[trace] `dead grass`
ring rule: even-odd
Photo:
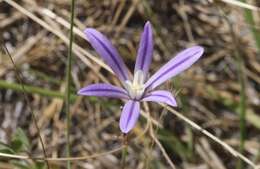
[[[130,68],[133,68],[140,34],[146,20],[150,20],[154,27],[155,47],[151,72],[154,72],[177,52],[194,44],[199,44],[205,47],[206,51],[202,59],[190,69],[163,87],[167,88],[177,95],[179,106],[177,110],[199,127],[194,130],[181,118],[177,118],[169,112],[175,112],[156,104],[149,104],[138,124],[128,138],[128,152],[125,169],[130,168],[171,168],[196,169],[206,168],[223,169],[234,169],[239,158],[246,158],[253,167],[259,164],[260,150],[259,139],[260,122],[259,106],[260,86],[260,64],[256,46],[250,30],[251,25],[245,23],[242,6],[232,5],[233,1],[215,2],[211,3],[207,1],[189,1],[181,0],[174,2],[170,0],[158,1],[154,0],[112,1],[99,0],[97,1],[76,1],[75,40],[73,51],[76,56],[72,68],[73,88],[74,92],[81,87],[88,84],[100,82],[108,82],[120,85],[116,77],[111,74],[111,70],[103,63],[84,38],[82,31],[85,27],[93,27],[101,31],[111,39]],[[1,0],[0,5],[0,27],[1,37],[0,42],[8,48],[21,74],[26,85],[35,86],[53,91],[64,92],[65,78],[65,66],[69,39],[69,1],[47,1],[23,0],[16,3],[11,0]],[[51,95],[48,97],[33,93],[28,94],[29,103],[24,102],[24,95],[20,92],[0,87],[0,142],[10,143],[12,133],[19,127],[23,128],[31,142],[30,152],[15,155],[26,157],[42,157],[43,154],[35,126],[31,118],[30,105],[35,113],[44,145],[52,168],[65,168],[65,163],[57,162],[61,157],[65,157],[65,115],[63,107],[63,100]],[[121,101],[99,98],[76,97],[71,107],[72,116],[71,143],[73,157],[82,157],[81,161],[77,161],[72,164],[74,168],[120,168],[121,157],[122,139],[118,125]],[[246,132],[245,151],[244,156],[218,144],[213,139],[204,137],[204,128],[225,143],[237,150],[239,149],[239,93],[240,87],[235,55],[235,51],[239,51],[245,63],[246,83]],[[15,76],[14,68],[5,52],[1,50],[0,57],[0,72],[1,80],[14,83],[19,83]],[[10,158],[1,158],[0,168],[13,168]],[[234,46],[234,40],[231,34],[233,30],[240,46]],[[257,19],[260,13],[255,13]],[[233,25],[231,29],[229,22]]]

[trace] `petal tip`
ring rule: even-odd
[[[98,34],[99,33],[96,29],[92,28],[86,28],[84,31],[84,33],[87,37],[88,39],[91,35],[92,34]]]
[[[93,30],[93,28],[86,28],[84,31],[85,37],[88,41],[89,39],[90,37],[91,39],[91,33]]]
[[[120,124],[120,129],[122,133],[127,134],[130,130],[126,128],[122,128]]]
[[[152,26],[150,22],[151,21],[148,21],[145,23],[144,30],[151,32],[152,32],[151,29],[152,31]]]
[[[94,31],[96,29],[92,28],[86,28],[84,31],[84,33],[88,33]]]
[[[185,50],[190,51],[194,52],[193,53],[193,57],[197,59],[194,60],[197,60],[202,56],[204,52],[204,48],[202,46],[196,45],[198,46],[193,46]]]
[[[151,22],[149,21],[148,20],[145,24],[145,27],[148,26],[150,27],[151,26]]]
[[[177,103],[175,102],[170,106],[174,107],[178,107]]]
[[[120,121],[119,125],[121,132],[127,134],[133,127],[132,128],[126,125],[122,122]]]
[[[82,89],[81,89],[77,91],[77,95],[82,95],[82,91],[83,93]]]
[[[197,45],[199,46],[195,46],[193,47],[195,51],[196,50],[201,54],[205,53],[204,52],[204,47]]]
[[[168,102],[166,103],[169,105],[173,107],[177,107],[177,102],[173,99]]]
[[[84,86],[86,87],[81,88],[77,91],[77,95],[87,95],[88,92],[87,91],[89,88],[89,86]]]

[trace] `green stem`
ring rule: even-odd
[[[240,128],[240,142],[239,149],[241,154],[244,154],[244,146],[246,138],[246,98],[245,87],[246,81],[245,66],[243,58],[241,55],[241,52],[239,51],[242,47],[240,45],[239,41],[236,36],[236,34],[234,31],[232,23],[229,20],[225,15],[223,15],[229,25],[231,34],[233,39],[234,50],[234,54],[236,58],[237,64],[238,73],[240,88],[240,95],[239,108],[239,112],[240,124],[239,122]],[[238,169],[243,169],[244,167],[244,163],[240,158],[239,160],[236,167]],[[219,7],[220,11],[224,12],[220,9]]]
[[[58,91],[54,91],[47,89],[42,88],[29,85],[23,85],[25,90],[24,91],[22,85],[16,83],[12,83],[2,80],[0,80],[0,88],[4,89],[8,89],[13,90],[19,92],[24,92],[32,94],[38,94],[44,96],[50,97],[59,98],[63,99],[64,98],[64,94]],[[72,95],[71,100],[72,101],[76,99],[76,95]]]
[[[69,48],[67,60],[67,63],[66,68],[67,66],[66,75],[66,86],[65,99],[65,103],[66,121],[66,138],[67,142],[66,147],[66,151],[67,157],[70,157],[70,124],[71,120],[70,113],[70,95],[71,77],[72,53],[73,38],[73,34],[74,18],[75,0],[71,0],[71,6],[70,27],[70,31]],[[71,168],[71,164],[70,161],[67,161],[67,168],[69,169]]]
[[[122,169],[125,169],[126,161],[128,151],[127,144],[122,150]]]
[[[240,132],[240,142],[239,149],[241,154],[244,154],[244,146],[246,138],[246,99],[245,86],[246,82],[245,67],[244,61],[239,51],[240,47],[239,41],[236,36],[235,31],[234,33],[233,27],[231,23],[228,24],[230,24],[231,32],[234,42],[234,47],[235,51],[234,53],[236,58],[237,64],[238,73],[240,88],[240,93],[239,110],[239,114],[240,122],[239,120]],[[244,167],[244,162],[240,159],[237,164],[237,169],[243,169]]]

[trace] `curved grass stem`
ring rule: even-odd
[[[33,122],[36,128],[38,137],[39,137],[40,143],[43,151],[44,157],[45,160],[44,160],[46,164],[48,169],[50,169],[50,166],[47,160],[46,161],[47,156],[47,152],[46,152],[44,144],[40,131],[40,127],[38,125],[35,113],[34,113],[33,109],[30,104],[30,102],[26,94],[26,89],[25,89],[22,76],[18,70],[18,69],[11,55],[5,45],[3,45],[3,48],[6,53],[9,57],[13,65],[15,73],[16,73],[16,76],[21,86],[21,90],[25,100],[27,103],[32,116]]]

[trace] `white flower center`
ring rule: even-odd
[[[130,80],[125,81],[124,85],[126,89],[128,92],[129,96],[133,99],[139,99],[141,98],[143,94],[145,89],[144,87],[144,83],[145,77],[143,71],[139,70],[135,72],[133,82],[129,81]]]

